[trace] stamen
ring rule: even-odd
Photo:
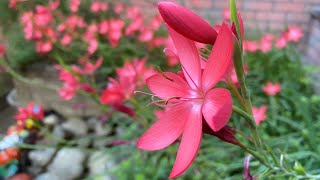
[[[169,80],[170,81],[174,82],[175,81],[171,78],[170,78],[166,75],[165,74],[161,69],[162,68],[158,67],[159,72],[163,75],[164,78]]]

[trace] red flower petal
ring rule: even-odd
[[[149,128],[147,132],[144,133],[137,143],[137,147],[144,150],[157,150],[162,149],[166,147],[175,141],[182,133],[185,127],[185,125],[189,116],[188,112],[192,109],[189,103],[182,103],[177,105],[176,105],[171,108],[167,111],[165,115]]]
[[[189,89],[190,89],[187,83],[179,76],[173,73],[169,72],[165,72],[162,74],[157,74],[152,76],[146,80],[147,85],[152,92],[156,94],[159,98],[161,98],[165,99],[169,97],[186,97],[189,93]]]
[[[216,132],[218,131],[226,125],[232,113],[232,98],[230,93],[228,90],[221,88],[216,88],[211,90],[206,94],[204,104],[203,102],[202,111],[203,115],[206,121],[212,130]]]
[[[194,88],[199,87],[200,87],[201,83],[201,73],[200,60],[198,52],[196,47],[194,41],[188,39],[184,37],[179,34],[174,30],[169,27],[168,28],[169,32],[172,39],[176,48],[183,71],[189,85]]]
[[[202,84],[204,91],[206,91],[212,88],[225,74],[229,68],[232,62],[233,44],[233,37],[232,33],[230,29],[226,23],[223,23],[223,24],[219,32],[219,34],[215,44],[210,55],[205,69],[203,73],[202,80]]]
[[[200,17],[191,11],[177,4],[170,2],[161,2],[159,3],[158,4],[158,8],[161,15],[165,22],[173,29],[180,34],[187,38],[201,43],[210,44],[214,44],[215,41],[217,36],[217,32],[205,21]]]
[[[202,135],[202,121],[201,106],[199,105],[193,105],[193,107],[191,111],[191,113],[186,113],[188,119],[182,138],[173,168],[170,174],[169,178],[174,178],[182,174],[190,166],[192,162],[195,158],[199,149]]]

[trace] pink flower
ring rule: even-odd
[[[100,12],[105,11],[108,9],[108,5],[106,3],[98,1],[94,1],[96,2],[92,2],[90,8],[91,12],[96,13],[102,11]]]
[[[97,50],[98,46],[99,45],[97,40],[95,39],[91,39],[93,40],[89,40],[89,45],[87,50],[89,54],[92,54]]]
[[[257,125],[260,125],[261,122],[265,120],[266,120],[266,115],[267,107],[264,105],[260,107],[252,107],[253,116],[255,121]]]
[[[151,31],[151,30],[147,28],[143,28],[141,31],[141,32],[138,38],[139,40],[139,41],[143,42],[147,42],[152,40],[153,36],[153,31]]]
[[[5,53],[5,44],[0,44],[0,59]]]
[[[56,0],[54,1],[50,0],[49,4],[49,8],[52,12],[52,10],[56,10],[59,6],[60,4],[60,0]]]
[[[31,102],[29,103],[28,103],[27,107],[23,108],[23,107],[18,108],[18,114],[16,114],[15,119],[19,121],[23,121],[23,122],[30,118],[36,120],[42,120],[44,116],[44,110],[42,105],[36,105],[35,103]]]
[[[263,52],[265,53],[271,51],[272,47],[272,39],[270,35],[265,35],[267,36],[262,37],[260,41],[260,45],[259,49]]]
[[[244,51],[253,52],[257,51],[259,47],[257,43],[256,42],[247,40],[248,41],[244,41],[243,44]]]
[[[125,32],[126,35],[130,35],[135,32],[139,30],[143,24],[143,19],[141,18],[137,18],[136,20],[132,21],[126,29]]]
[[[124,4],[122,3],[117,4],[114,9],[114,10],[117,14],[121,13],[124,9]]]
[[[9,8],[14,9],[12,8],[16,8],[17,4],[21,2],[28,1],[26,0],[9,0]]]
[[[53,47],[52,48],[52,43],[48,41],[45,42],[39,41],[36,43],[36,51],[40,54],[45,54],[51,51]]]
[[[288,29],[287,35],[287,39],[288,41],[292,41],[297,42],[304,36],[302,32],[302,28],[300,27],[294,26],[290,26]]]
[[[228,7],[226,10],[225,8],[223,15],[224,13],[224,19],[226,20],[230,20],[230,10]]]
[[[217,32],[205,21],[200,17],[191,11],[175,3],[171,2],[159,2],[158,7],[159,11],[164,21],[174,30],[185,37],[186,37],[194,41],[206,44],[214,44],[215,41],[217,37]]]
[[[70,0],[69,6],[72,13],[73,12],[74,13],[78,11],[80,3],[81,3],[81,0]]]
[[[77,66],[72,66],[72,68],[76,73],[80,74],[84,74],[93,75],[94,71],[95,71],[102,65],[103,61],[104,60],[100,57],[96,62],[97,63],[91,64],[93,63],[87,62],[85,63],[84,68],[80,68]]]
[[[71,43],[72,39],[72,36],[68,34],[66,34],[62,37],[61,41],[61,45],[66,46],[67,46]]]
[[[274,84],[270,82],[266,82],[268,83],[266,85],[262,87],[262,90],[269,96],[273,96],[277,94],[281,91],[281,85],[278,83],[274,83]]]
[[[80,87],[80,83],[78,79],[75,75],[68,71],[62,68],[61,66],[57,65],[55,67],[59,72],[59,78],[62,82],[63,80],[63,86],[58,92],[60,96],[61,97],[66,100],[71,100]]]
[[[53,17],[49,8],[39,5],[37,5],[36,8],[36,13],[34,15],[34,21],[35,25],[39,26],[40,27],[44,27],[50,23],[53,19]]]
[[[287,39],[283,36],[280,37],[276,39],[276,43],[275,46],[280,49],[284,48],[285,46],[286,48],[287,43]]]
[[[146,64],[146,59],[135,59],[131,62],[127,60],[122,68],[117,68],[116,70],[118,78],[118,81],[112,78],[109,79],[109,83],[107,88],[103,91],[100,101],[105,104],[121,104],[122,102],[131,98],[135,90],[145,84],[146,79],[155,74],[154,68],[150,67],[146,67],[145,62]]]
[[[99,33],[105,35],[108,33],[109,28],[109,24],[107,20],[102,20],[99,25]]]
[[[214,132],[221,130],[227,124],[232,112],[232,98],[230,93],[227,89],[221,88],[216,88],[212,89],[224,76],[230,67],[233,49],[233,37],[231,29],[227,24],[223,23],[220,31],[204,70],[201,70],[199,54],[193,41],[184,37],[169,27],[168,28],[178,53],[179,58],[185,79],[176,74],[169,72],[154,75],[147,79],[147,85],[152,92],[159,98],[163,100],[164,104],[167,108],[164,117],[160,119],[141,137],[137,143],[138,148],[146,150],[159,150],[166,147],[178,139],[181,134],[183,134],[175,162],[169,178],[174,178],[180,175],[189,167],[196,156],[199,148],[202,137],[202,117],[204,117],[205,121]]]
[[[161,25],[163,20],[161,16],[159,15],[156,16],[152,19],[150,23],[151,29],[156,30],[158,30]]]
[[[109,31],[108,35],[110,42],[111,45],[115,47],[116,46],[117,46],[119,41],[122,36],[122,28],[124,27],[125,23],[123,20],[119,19],[111,19],[109,23]]]
[[[136,19],[141,16],[141,13],[139,7],[135,6],[134,6],[127,8],[126,14],[127,18],[135,20],[133,19]]]

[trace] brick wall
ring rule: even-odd
[[[309,11],[315,8],[320,8],[320,0],[238,0],[237,3],[238,7],[242,13],[247,31],[256,32],[278,32],[284,29],[291,24],[299,25],[303,26],[303,27],[306,32],[309,21]],[[193,8],[195,10],[199,12],[208,19],[214,19],[220,21],[223,14],[224,9],[228,8],[229,4],[229,0],[183,0],[185,5],[189,8]]]
[[[241,12],[244,19],[246,30],[257,33],[270,32],[277,32],[285,29],[288,25],[292,24],[299,25],[303,26],[304,30],[307,30],[307,26],[309,21],[309,11],[314,8],[320,8],[320,0],[237,0],[237,5]],[[195,11],[203,17],[213,22],[220,22],[223,18],[223,11],[229,7],[229,0],[175,0],[180,4],[186,7]],[[139,5],[150,7],[150,8],[145,9],[152,12],[156,10],[153,8],[158,0],[131,0],[132,3]]]

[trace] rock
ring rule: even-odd
[[[94,128],[96,135],[100,136],[104,136],[110,134],[112,130],[112,129],[109,125],[105,124],[104,126],[101,122],[99,122],[95,124],[95,128]]]
[[[50,115],[45,117],[43,121],[44,123],[45,124],[50,126],[54,126],[54,125],[58,124],[59,120],[58,116],[54,114],[52,114]]]
[[[83,136],[87,134],[88,129],[87,125],[83,120],[77,119],[71,119],[66,122],[62,124],[62,128],[66,131],[68,131],[77,136]]]
[[[55,152],[55,150],[53,149],[48,149],[44,150],[36,150],[30,151],[28,156],[32,163],[32,165],[37,166],[44,166],[49,163],[50,159],[51,159]]]
[[[41,173],[42,171],[42,167],[38,166],[29,166],[31,167],[27,167],[27,172],[31,173],[29,174],[37,175]]]
[[[60,126],[55,126],[52,133],[54,137],[55,136],[57,139],[64,139],[65,135],[65,133],[62,127]]]
[[[89,158],[87,166],[89,170],[89,176],[93,176],[96,175],[101,174],[114,167],[115,165],[114,159],[111,157],[113,156],[103,151],[99,151],[92,153]],[[100,178],[106,180],[112,179],[112,177],[107,175],[102,177]]]
[[[87,122],[87,126],[89,130],[94,131],[95,129],[96,124],[100,122],[96,119],[98,118],[92,117],[88,119]]]
[[[49,173],[53,174],[59,177],[59,179],[68,180],[76,179],[81,176],[82,173],[84,168],[82,166],[84,161],[86,157],[85,153],[79,149],[75,148],[64,148],[59,151],[53,161],[52,164],[49,165],[48,169]]]
[[[58,177],[60,176],[54,175],[56,174],[48,173],[49,172],[41,174],[34,179],[37,180],[62,180]]]

